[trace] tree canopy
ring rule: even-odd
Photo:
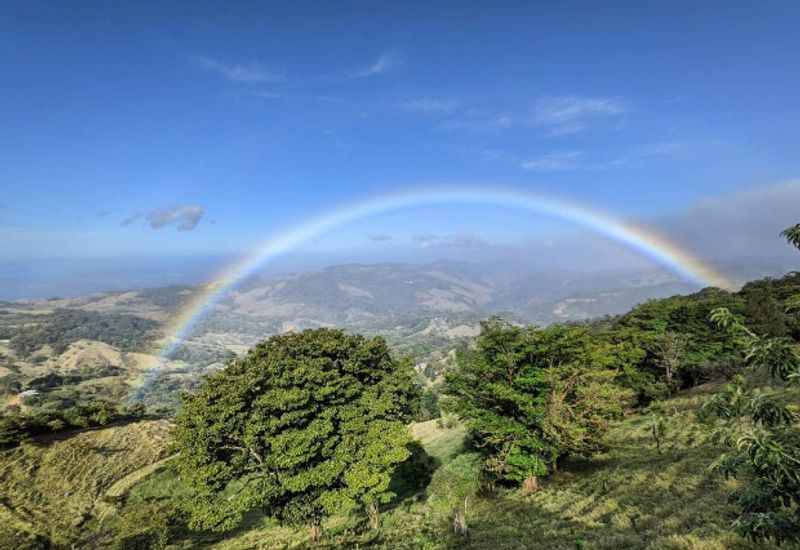
[[[248,510],[258,508],[283,521],[308,524],[316,530],[326,515],[377,506],[393,497],[388,485],[396,468],[409,457],[410,438],[405,423],[412,417],[418,397],[410,362],[394,360],[383,339],[349,335],[339,330],[318,329],[271,337],[205,380],[198,392],[185,396],[176,423],[177,466],[182,478],[190,485],[194,496],[185,503],[193,527],[222,531],[234,527]]]
[[[447,408],[467,422],[486,458],[485,470],[496,478],[534,483],[536,477],[546,474],[562,455],[569,453],[590,453],[599,448],[601,436],[609,419],[622,413],[622,407],[630,393],[613,382],[618,372],[612,365],[614,346],[593,340],[585,327],[556,325],[544,329],[515,326],[496,318],[484,322],[474,350],[464,353],[457,368],[446,375]]]

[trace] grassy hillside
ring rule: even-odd
[[[118,482],[165,457],[169,433],[169,423],[165,421],[144,421],[115,427],[65,434],[60,437],[43,437],[0,454],[0,485],[2,492],[0,503],[0,548],[16,548],[35,547],[37,542],[49,541],[54,544],[67,546],[75,543],[91,544],[95,533],[99,532],[99,520],[108,513],[111,504],[106,501],[106,495]]]
[[[706,386],[664,402],[661,408],[670,425],[660,454],[650,435],[648,414],[635,414],[613,425],[607,439],[608,450],[590,460],[574,460],[563,465],[560,471],[542,483],[541,491],[526,497],[515,491],[500,489],[491,495],[479,494],[476,480],[477,456],[464,448],[465,429],[436,420],[412,425],[412,432],[438,464],[428,487],[420,492],[407,492],[383,515],[381,532],[365,530],[362,521],[342,516],[328,521],[321,548],[361,547],[382,548],[603,549],[694,550],[774,548],[745,541],[729,531],[734,511],[725,498],[734,486],[709,474],[706,469],[719,452],[695,417],[697,409],[712,389]],[[169,424],[164,421],[146,421],[30,443],[0,455],[0,483],[4,489],[0,507],[0,548],[40,548],[48,541],[59,546],[111,544],[117,530],[148,529],[148,510],[174,502],[185,492],[166,459]],[[258,548],[306,548],[307,531],[280,526],[255,513],[237,530],[224,536],[172,529],[169,548],[212,548],[223,550]],[[463,491],[467,494],[467,515],[471,535],[466,540],[453,536],[450,523],[454,506],[462,505]]]
[[[534,549],[636,549],[663,550],[768,549],[774,546],[753,544],[730,532],[735,510],[726,500],[733,484],[714,477],[706,469],[720,451],[694,416],[711,389],[708,385],[666,401],[661,406],[669,427],[660,454],[656,449],[650,433],[648,414],[635,414],[615,424],[607,437],[608,450],[589,460],[574,460],[563,465],[560,471],[544,482],[539,492],[527,497],[516,491],[500,489],[491,495],[479,495],[476,479],[477,456],[464,449],[464,429],[458,426],[447,428],[436,420],[414,425],[412,431],[439,465],[425,491],[405,495],[391,509],[384,512],[381,532],[365,530],[361,520],[339,517],[328,521],[322,548],[358,547],[447,549],[451,548]],[[222,550],[258,548],[306,548],[307,531],[279,526],[267,518],[252,514],[241,528],[226,536],[175,531],[171,548],[207,547]],[[134,514],[143,506],[177,497],[182,488],[168,466],[132,488],[121,514]],[[465,540],[451,533],[452,508],[463,504],[463,490],[467,492],[467,516],[471,535]]]

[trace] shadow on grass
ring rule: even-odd
[[[431,456],[419,442],[413,441],[407,446],[412,455],[396,469],[388,489],[397,495],[386,509],[392,509],[411,498],[418,502],[424,502],[427,498],[427,489],[435,471],[443,464],[438,458]]]

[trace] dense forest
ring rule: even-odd
[[[154,321],[131,315],[68,309],[59,309],[42,321],[15,332],[10,341],[10,347],[23,356],[30,354],[47,344],[57,353],[63,352],[69,345],[82,339],[97,340],[127,351],[140,350],[152,340],[159,325]]]

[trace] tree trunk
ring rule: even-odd
[[[367,512],[369,523],[370,528],[377,531],[380,527],[380,513],[377,505],[375,502],[371,502],[367,508]]]
[[[454,509],[453,526],[454,534],[465,537],[468,536],[468,526],[467,526],[465,510],[458,506]]]
[[[309,534],[312,544],[316,544],[320,541],[322,533],[322,529],[320,524],[315,523],[310,526],[309,530]]]
[[[528,495],[538,491],[539,488],[537,476],[531,475],[523,481],[522,491],[524,495]]]

